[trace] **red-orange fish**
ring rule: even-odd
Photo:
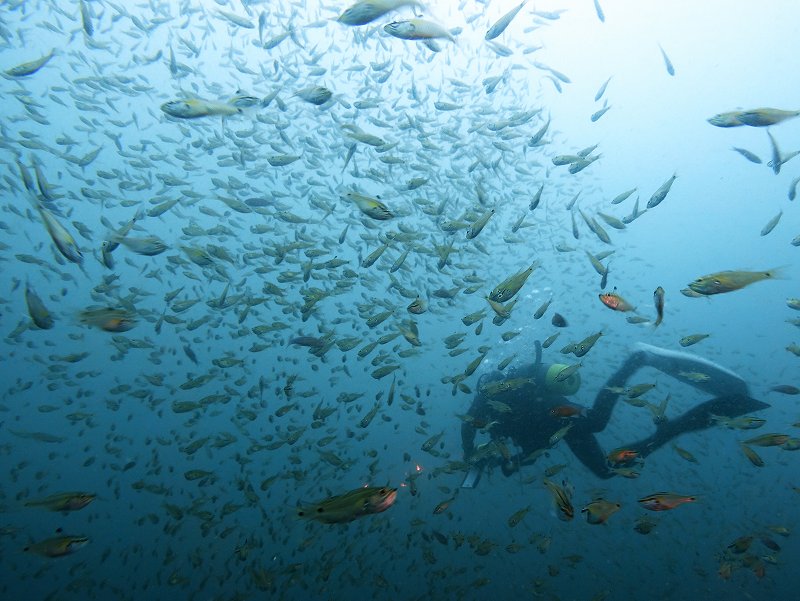
[[[631,449],[621,448],[613,451],[608,454],[607,457],[608,462],[614,467],[622,465],[627,465],[633,462],[638,458],[639,454],[637,451]]]
[[[586,408],[576,405],[566,404],[556,406],[550,409],[548,413],[552,418],[565,418],[582,417],[586,415]]]
[[[634,311],[636,308],[629,303],[617,293],[616,294],[616,287],[613,292],[598,294],[599,298],[602,303],[609,308],[616,311],[625,312]]]

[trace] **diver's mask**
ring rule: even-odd
[[[568,366],[565,364],[553,364],[551,365],[545,365],[541,366],[539,374],[540,374],[539,381],[544,383],[544,387],[548,392],[565,396],[573,395],[579,390],[581,383],[580,373],[577,371],[562,381],[557,381],[556,378],[559,373]]]

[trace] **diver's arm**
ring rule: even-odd
[[[504,476],[508,477],[512,475],[518,471],[522,465],[523,456],[519,453],[512,456],[506,461],[501,459],[500,467],[502,472]]]
[[[468,411],[468,415],[475,419],[485,418],[488,414],[487,397],[481,392],[481,388],[485,383],[501,379],[503,376],[501,372],[490,372],[480,377],[477,387],[478,390]],[[472,422],[463,421],[461,427],[462,450],[465,459],[474,452],[474,442],[476,433],[476,429]]]
[[[730,396],[748,396],[748,387],[745,381],[735,373],[708,360],[689,353],[669,350],[638,342],[621,367],[609,379],[596,396],[593,407],[589,410],[587,418],[589,429],[593,432],[600,432],[606,427],[619,395],[607,389],[611,387],[624,387],[632,375],[643,367],[650,366],[670,376],[717,397]],[[710,376],[704,382],[697,382],[682,376],[682,373],[698,372]]]

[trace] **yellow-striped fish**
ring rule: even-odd
[[[764,271],[746,271],[742,270],[730,271],[732,270],[718,272],[699,277],[688,285],[691,290],[705,296],[729,292],[741,289],[753,283],[764,280],[778,278],[782,276],[777,268]]]

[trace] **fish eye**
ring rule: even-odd
[[[714,281],[713,279],[713,284],[716,285],[721,285],[721,284],[720,280],[716,279]]]

